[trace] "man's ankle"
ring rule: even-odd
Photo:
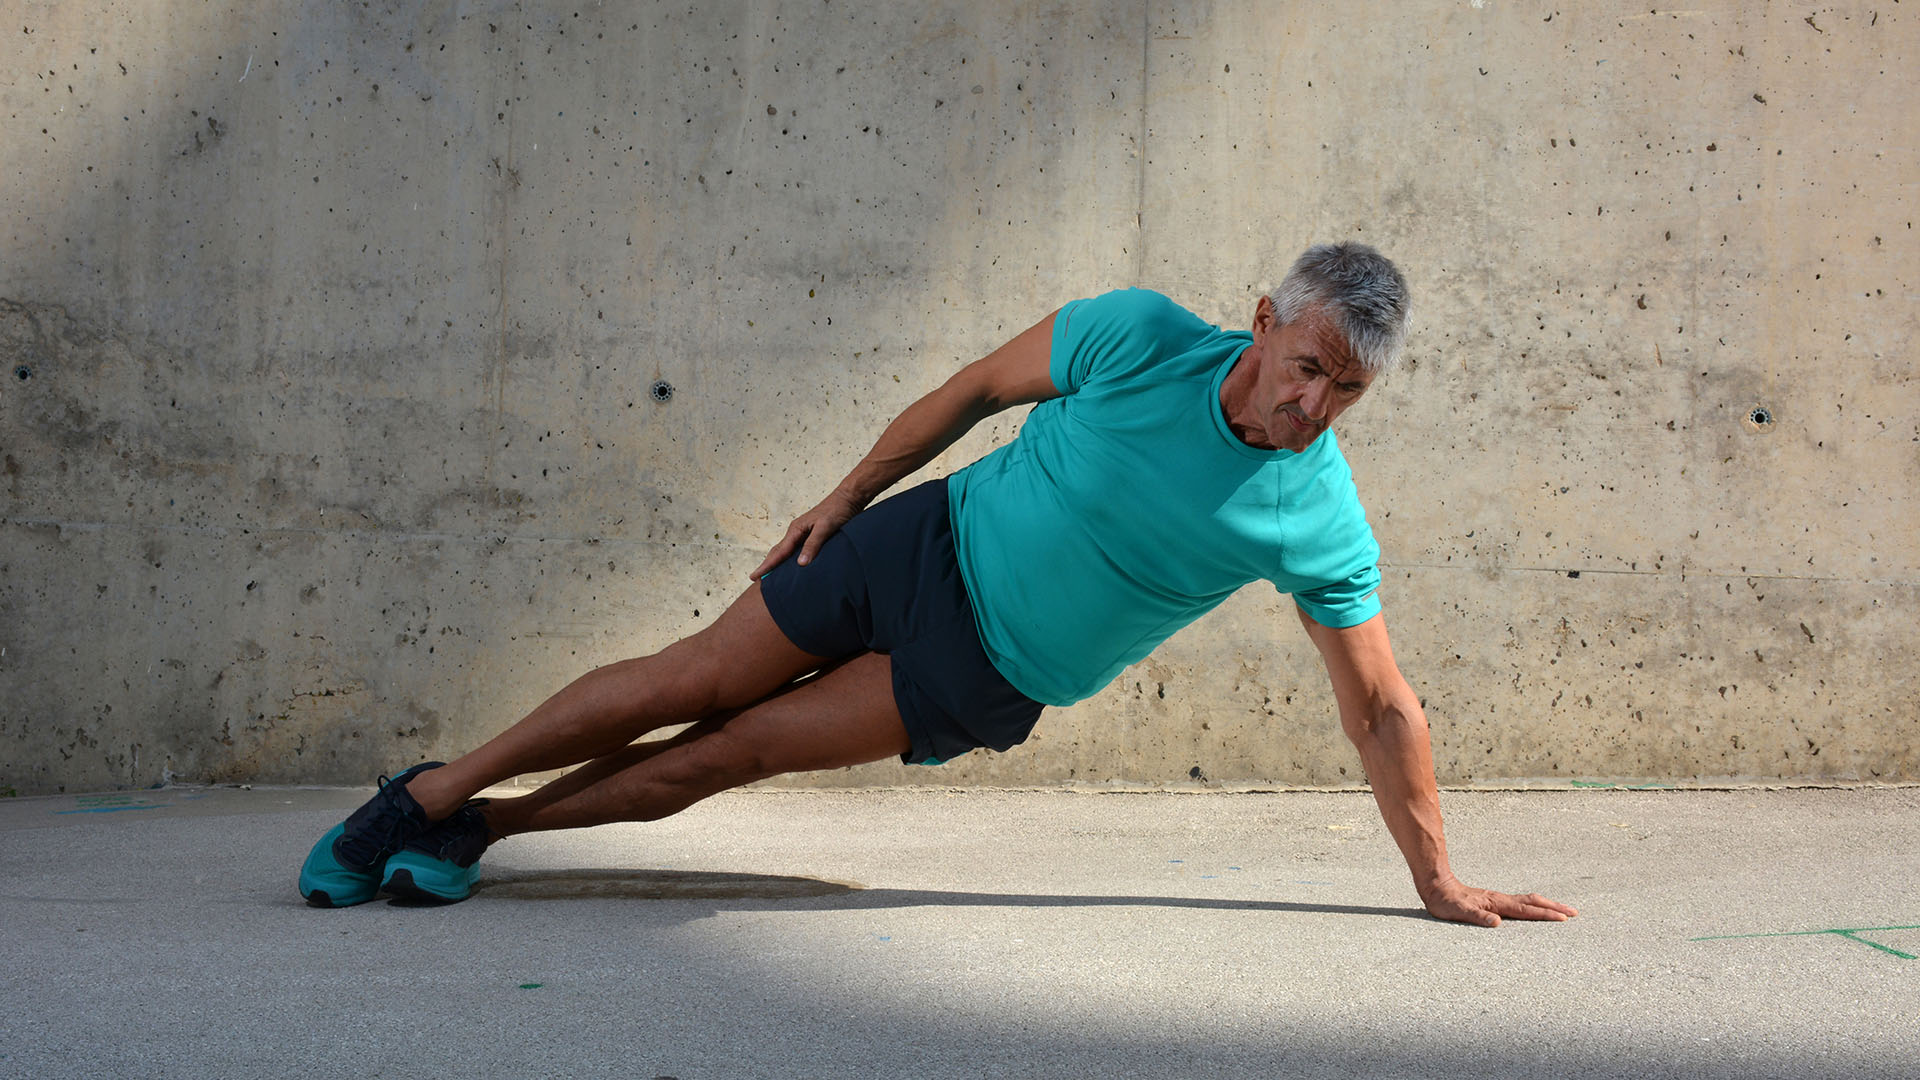
[[[490,803],[482,808],[482,814],[487,830],[487,843],[491,845],[505,839],[508,834],[505,830],[506,825],[503,819],[504,815],[499,815],[494,812],[494,804]]]
[[[444,769],[436,769],[418,774],[408,780],[405,790],[419,805],[430,821],[440,821],[448,816],[467,800],[463,797],[449,794],[444,789],[444,783],[439,775]]]

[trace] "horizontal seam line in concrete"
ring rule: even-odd
[[[0,517],[0,525],[97,531],[140,529],[189,535],[209,535],[224,538],[237,533],[253,536],[294,535],[339,537],[352,539],[373,538],[407,541],[471,541],[651,545],[670,544],[678,546],[721,548],[754,548],[750,545],[692,539],[674,540],[647,538],[541,534],[433,532],[380,529],[325,529],[292,527],[236,526],[191,526],[157,523],[66,521],[54,519]],[[1636,576],[1691,576],[1720,580],[1748,579],[1852,584],[1912,588],[1920,582],[1903,580],[1705,570],[1647,571],[1574,567],[1500,566],[1489,567],[1447,563],[1440,564],[1381,561],[1381,570],[1410,569],[1486,572],[1489,568],[1498,572]]]
[[[694,539],[674,540],[651,538],[516,534],[504,532],[459,533],[455,532],[424,532],[384,529],[327,529],[288,527],[230,526],[189,526],[155,523],[86,522],[0,517],[0,526],[16,525],[34,528],[56,528],[87,532],[142,530],[224,538],[237,534],[260,537],[291,535],[410,541],[554,542],[588,544],[667,545],[719,548],[756,548],[752,546]]]
[[[1432,564],[1428,563],[1391,562],[1382,560],[1378,565],[1381,570],[1410,569],[1483,572],[1490,569],[1502,572],[1530,573],[1669,577],[1673,576],[1731,580],[1744,579],[1825,583],[1843,583],[1877,586],[1912,587],[1920,582],[1903,580],[1862,578],[1844,576],[1808,575],[1716,570],[1652,570],[1646,571],[1572,566],[1562,567],[1505,565],[1489,567],[1455,563]]]
[[[1221,796],[1314,794],[1371,795],[1370,787],[1246,785],[1176,787],[1135,783],[1108,785],[1091,784],[972,786],[945,784],[897,784],[851,787],[791,786],[762,782],[730,790],[727,795],[798,795],[830,797],[856,797],[886,793],[972,795],[1025,794],[1147,796]],[[1718,792],[1789,791],[1823,790],[1830,791],[1883,792],[1920,790],[1920,782],[1894,781],[1797,781],[1771,780],[1663,784],[1659,786],[1599,785],[1581,787],[1555,783],[1462,785],[1441,784],[1439,791],[1458,794],[1546,794],[1595,793],[1649,795],[1684,795]],[[239,790],[360,791],[371,789],[371,784],[279,784],[244,782],[236,784],[178,783],[165,788],[131,788],[18,797],[22,798],[64,798],[87,795],[140,795],[151,792],[233,789]],[[491,791],[520,791],[538,788],[538,783],[519,784],[511,781],[489,786]]]

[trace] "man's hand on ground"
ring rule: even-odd
[[[1545,921],[1563,921],[1579,914],[1575,908],[1536,894],[1514,895],[1470,887],[1450,878],[1447,882],[1430,890],[1424,898],[1425,907],[1435,918],[1489,927],[1499,926],[1503,918]]]
[[[748,577],[756,581],[799,549],[799,565],[807,565],[828,538],[863,508],[837,489],[822,502],[792,522],[781,541],[774,546],[766,558]]]

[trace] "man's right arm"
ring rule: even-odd
[[[783,538],[749,577],[756,580],[799,548],[798,562],[805,566],[829,537],[882,492],[938,455],[984,418],[1014,406],[1037,403],[1060,395],[1049,374],[1054,312],[984,358],[967,365],[937,389],[914,402],[889,425],[868,454],[825,500],[792,522]]]

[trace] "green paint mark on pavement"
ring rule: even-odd
[[[1713,936],[1688,939],[1695,942],[1793,936],[1814,936],[1831,934],[1868,946],[1905,960],[1916,960],[1920,957],[1860,936],[1865,933],[1889,931],[1920,930],[1920,925],[1856,928],[1835,928],[1819,930]]]
[[[541,988],[544,984],[535,982],[537,983],[525,983],[519,984],[519,989],[536,989]]]

